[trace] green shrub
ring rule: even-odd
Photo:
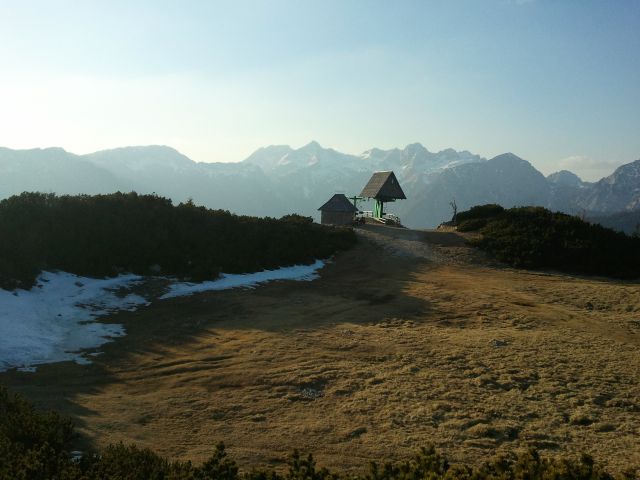
[[[44,414],[38,412],[27,402],[19,396],[10,394],[6,389],[0,386],[0,479],[19,479],[32,480],[53,478],[59,475],[72,479],[77,469],[69,459],[71,444],[73,437],[73,426],[71,422],[52,412]]]
[[[516,267],[537,269],[542,268],[549,268],[572,273],[604,275],[622,278],[634,278],[640,276],[640,239],[627,236],[604,227],[586,222],[577,217],[559,213],[553,213],[541,207],[519,207],[506,210],[493,204],[473,208],[458,215],[462,220],[458,228],[462,231],[479,231],[483,236],[473,242],[479,247],[492,255],[499,260]]]
[[[151,450],[123,444],[111,445],[100,452],[87,454],[78,460],[71,460],[70,452],[73,430],[71,423],[53,413],[41,414],[19,396],[9,394],[6,389],[0,386],[0,479],[39,480],[51,479],[64,480],[335,480],[342,478],[353,480],[526,480],[613,480],[613,476],[608,473],[588,455],[583,455],[577,460],[565,458],[557,459],[542,459],[534,449],[515,455],[498,457],[477,467],[465,465],[452,465],[432,447],[424,448],[408,461],[379,463],[371,462],[368,472],[360,475],[345,475],[322,468],[318,469],[312,455],[303,456],[296,450],[290,458],[288,471],[283,474],[262,468],[241,473],[235,461],[229,458],[222,443],[216,446],[210,459],[199,466],[194,466],[191,462],[171,461],[158,455]],[[619,478],[632,480],[637,478],[635,470],[630,469]]]
[[[466,211],[458,213],[456,217],[458,223],[473,219],[475,220],[480,219],[488,219],[493,218],[499,215],[505,211],[504,207],[497,204],[487,204],[475,206]]]
[[[465,232],[478,230],[484,227],[489,220],[503,213],[505,209],[501,206],[496,204],[485,204],[487,205],[474,206],[469,210],[464,212],[458,213],[456,217],[457,227],[459,231]]]
[[[152,480],[209,478],[195,476],[197,469],[189,462],[173,462],[161,457],[149,449],[138,448],[134,445],[126,446],[120,443],[107,447],[98,454],[84,456],[76,465],[87,479],[109,479],[128,480],[147,479]]]
[[[470,218],[472,219],[465,220],[461,222],[458,222],[457,226],[457,230],[463,232],[468,232],[480,230],[482,228],[488,223],[489,219],[483,218]]]
[[[215,278],[220,272],[241,273],[311,262],[352,246],[357,240],[352,230],[314,224],[308,217],[289,215],[281,219],[238,216],[225,211],[207,209],[188,202],[173,206],[170,200],[154,195],[125,194],[65,196],[37,193],[24,193],[0,201],[0,288],[31,287],[41,269],[57,269],[88,276],[110,276],[125,271],[141,274],[149,273],[152,266],[160,265],[162,274],[201,280]]]

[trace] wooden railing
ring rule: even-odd
[[[356,214],[357,218],[372,218],[382,222],[383,223],[393,223],[401,225],[400,217],[394,214],[389,213],[385,213],[381,219],[374,217],[373,212],[371,211],[359,211],[357,215]]]

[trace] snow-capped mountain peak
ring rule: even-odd
[[[505,206],[522,205],[538,205],[571,213],[586,212],[612,213],[640,209],[640,160],[620,167],[611,175],[595,183],[585,183],[570,172],[559,172],[546,178],[528,162],[511,153],[503,154],[488,160],[469,152],[450,149],[433,152],[418,143],[391,149],[372,148],[359,155],[345,154],[312,142],[296,149],[286,145],[275,145],[258,149],[241,163],[196,163],[168,146],[130,147],[77,156],[60,149],[14,150],[0,148],[0,198],[26,191],[50,191],[62,194],[86,193],[90,194],[120,191],[154,192],[179,202],[191,198],[197,203],[242,214],[277,216],[289,213],[316,215],[318,207],[337,191],[353,195],[359,193],[374,171],[393,170],[408,198],[389,206],[409,226],[430,227],[450,218],[449,204],[454,197],[460,210],[482,203],[499,203]]]

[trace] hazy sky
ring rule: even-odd
[[[197,161],[239,161],[261,146],[280,143],[298,147],[314,139],[326,146],[354,154],[371,147],[390,148],[418,142],[435,151],[450,147],[490,157],[509,150],[530,161],[545,173],[568,167],[589,180],[611,171],[614,166],[640,158],[640,0],[479,0],[405,1],[397,0],[185,1],[135,0],[70,1],[0,0],[0,145],[15,148],[61,146],[77,154],[125,145],[169,144]]]

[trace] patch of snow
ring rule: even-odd
[[[219,279],[197,283],[184,282],[171,285],[169,292],[159,298],[164,299],[190,295],[201,292],[223,290],[240,287],[247,288],[253,288],[262,283],[275,280],[287,280],[310,281],[319,277],[317,271],[324,266],[323,260],[318,260],[310,265],[298,265],[289,267],[285,267],[274,270],[266,270],[259,272],[244,274],[221,274]]]
[[[29,291],[17,290],[12,292],[0,289],[0,372],[16,366],[21,371],[35,371],[35,365],[61,361],[89,362],[80,351],[84,349],[96,348],[125,333],[122,325],[97,323],[94,319],[118,310],[133,310],[149,302],[137,295],[116,296],[115,291],[121,288],[130,286],[140,281],[141,277],[134,275],[124,275],[107,279],[86,278],[63,272],[43,272],[38,279],[36,286]]]
[[[13,368],[25,372],[34,372],[37,365],[65,361],[73,361],[79,364],[87,364],[101,352],[85,350],[95,349],[117,337],[125,335],[123,325],[94,322],[98,318],[120,310],[133,311],[150,302],[136,294],[116,295],[119,289],[130,287],[144,280],[138,275],[123,275],[108,279],[95,279],[83,277],[64,272],[43,272],[31,290],[8,291],[0,289],[0,372]],[[324,261],[318,260],[311,265],[300,265],[246,274],[222,274],[218,280],[197,283],[181,282],[173,283],[162,299],[191,295],[200,292],[242,287],[251,288],[268,281],[279,280],[311,281],[319,277],[317,271],[324,266]]]
[[[289,154],[288,153],[283,156],[277,161],[276,165],[281,166],[287,165],[292,162],[291,161],[289,157]]]

